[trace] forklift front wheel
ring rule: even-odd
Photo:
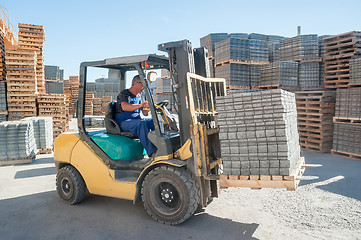
[[[82,177],[78,171],[73,167],[68,165],[60,169],[57,174],[56,181],[56,188],[59,196],[67,203],[73,205],[77,204],[82,201],[85,197],[86,192],[86,188],[85,183]]]
[[[142,185],[142,200],[145,208],[150,216],[157,221],[165,224],[174,225],[180,224],[193,215],[199,204],[200,198],[200,189],[195,179],[193,178],[191,173],[184,168],[178,168],[170,166],[162,166],[156,168],[150,172],[145,178]]]

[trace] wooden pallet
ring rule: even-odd
[[[361,125],[361,119],[359,118],[347,118],[337,117],[333,117],[333,122],[336,123],[350,124],[354,124]]]
[[[270,89],[279,89],[280,87],[280,85],[265,85],[263,86],[252,86],[252,89],[269,90]]]
[[[361,83],[349,83],[348,87],[351,88],[361,88]]]
[[[40,154],[50,154],[54,151],[53,150],[52,148],[42,148],[38,149],[38,154],[37,152],[38,156]]]
[[[14,159],[4,160],[0,160],[0,166],[19,165],[22,164],[27,164],[32,163],[32,162],[35,158],[35,153],[34,155],[27,158]]]
[[[302,176],[305,170],[305,161],[304,157],[300,157],[300,158],[289,176],[269,175],[247,175],[249,176],[241,175],[220,175],[220,188],[237,187],[248,187],[253,189],[270,188],[285,188],[288,190],[295,190],[300,182],[299,177]]]
[[[331,149],[331,153],[334,155],[335,155],[348,158],[356,160],[361,160],[361,155],[359,154],[351,153],[337,150]]]

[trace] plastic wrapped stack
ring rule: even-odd
[[[103,128],[105,127],[104,122],[104,116],[85,116],[84,119],[85,126],[91,128]]]
[[[60,79],[60,71],[59,66],[57,66],[45,65],[44,69],[45,75],[45,79],[58,80]]]
[[[318,37],[314,34],[310,34],[312,35],[302,35],[290,38],[285,39],[280,41],[280,61],[295,61],[309,59],[315,59],[319,57]]]
[[[36,147],[36,140],[35,142],[33,123],[32,121],[5,121],[0,123],[0,141],[1,145],[0,150],[1,150],[0,157],[0,165],[8,164],[10,160],[12,164],[17,162],[15,161],[21,161],[18,163],[24,163],[23,161],[24,159],[31,162],[35,155],[37,150]]]
[[[171,80],[170,78],[160,78],[162,79],[158,79],[155,84],[156,84],[156,94],[170,94],[172,93]]]
[[[269,60],[268,49],[267,42],[264,40],[249,40],[249,47],[250,51],[249,52],[250,56],[249,60],[252,61],[268,62]]]
[[[1,82],[0,80],[0,122],[2,121],[6,121],[7,117],[7,109],[6,92],[6,86],[5,82]]]
[[[226,33],[212,33],[214,34],[209,34],[204,37],[201,38],[200,41],[202,47],[207,47],[208,51],[208,55],[210,58],[215,56],[215,44],[228,38],[228,34]]]
[[[269,58],[269,62],[275,62],[280,60],[279,55],[279,42],[275,43],[269,43],[268,46]]]
[[[320,85],[320,64],[317,62],[306,62],[304,63],[300,63],[299,66],[299,86],[304,87],[319,87]]]
[[[298,64],[297,62],[285,61],[281,61],[279,62],[275,62],[268,64],[262,65],[261,69],[260,80],[260,85],[263,86],[277,85],[284,86],[298,86]]]
[[[53,122],[52,117],[29,117],[22,120],[20,121],[32,121],[34,129],[34,136],[36,141],[36,145],[37,149],[47,149],[52,148],[53,144]]]
[[[93,114],[96,115],[104,115],[104,113],[102,109],[102,99],[100,98],[93,98]]]
[[[219,113],[218,123],[220,127],[221,154],[222,154],[224,174],[237,175],[278,175],[289,176],[300,157],[300,152],[299,137],[297,129],[297,114],[294,94],[280,89],[274,90],[251,92],[242,92],[222,97],[216,98],[217,109]]]
[[[216,65],[223,62],[230,60],[234,60],[249,61],[250,59],[250,40],[246,39],[232,38],[228,38],[224,40],[215,44],[215,59]],[[217,67],[216,70],[217,72]]]
[[[46,93],[53,94],[64,94],[64,83],[62,82],[46,81],[45,80],[45,85]]]
[[[226,81],[226,83],[229,87],[229,85],[234,86],[246,86],[246,87],[250,86],[250,66],[245,64],[240,64],[233,63],[229,64],[226,64],[219,66],[216,67],[215,77],[218,78],[224,78]],[[258,80],[254,80],[255,83]]]

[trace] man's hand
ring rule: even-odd
[[[144,101],[140,104],[140,108],[144,108],[149,107],[148,101]]]

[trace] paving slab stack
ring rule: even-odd
[[[30,117],[20,120],[23,121],[32,121],[34,130],[34,135],[36,143],[36,148],[39,149],[48,149],[53,147],[53,121],[52,117]]]
[[[298,64],[297,62],[287,61],[277,61],[279,62],[275,62],[267,64],[261,66],[260,81],[260,85],[263,86],[279,85],[280,86],[297,86],[298,84]]]
[[[0,32],[0,82],[5,81],[6,79],[6,72],[5,55],[5,47],[4,36],[3,32]]]
[[[56,66],[46,65],[44,66],[45,80],[60,80],[60,71],[59,66]]]
[[[321,35],[323,36],[318,36],[319,50],[319,57],[323,60],[320,63],[320,86],[323,87],[324,85],[324,80],[325,64],[323,59],[324,59],[326,52],[325,46],[323,42],[323,39],[327,37],[330,37],[330,35]]]
[[[45,87],[46,93],[53,94],[64,94],[64,83],[62,82],[50,81],[46,80],[45,83]]]
[[[301,147],[305,149],[320,152],[330,152],[333,141],[333,117],[335,113],[335,104],[336,96],[335,92],[317,91],[300,91],[296,93],[296,101],[298,117],[298,127]]]
[[[0,158],[0,166],[7,161],[13,161],[26,159],[30,159],[30,160],[34,158],[37,150],[36,147],[36,140],[35,142],[33,123],[32,121],[5,121],[0,123],[0,144],[1,142],[0,151],[1,149]]]
[[[171,107],[174,104],[172,104],[174,101],[172,91],[171,80],[169,71],[164,69],[162,70],[161,71],[161,77],[156,80],[155,85],[155,94],[153,94],[153,100],[155,103],[159,103],[165,101],[169,101]]]
[[[104,122],[104,116],[85,116],[84,119],[85,126],[91,128],[101,128],[105,127]]]
[[[221,150],[224,170],[224,174],[235,175],[289,175],[300,157],[300,152],[299,137],[297,129],[297,116],[295,98],[295,94],[279,89],[262,91],[252,92],[240,92],[222,97],[216,98],[217,109],[219,113],[218,123],[220,127],[220,132]]]
[[[361,86],[361,56],[360,58],[356,58],[350,61],[350,80],[349,85],[356,85]]]
[[[2,121],[6,121],[7,119],[7,110],[6,87],[6,83],[1,81],[0,82],[0,122]]]
[[[336,103],[336,110],[334,120],[334,133],[332,153],[339,155],[353,158],[361,160],[361,95],[361,88],[349,88],[347,89],[338,89],[336,93],[337,94]]]

